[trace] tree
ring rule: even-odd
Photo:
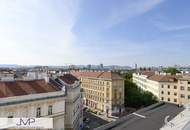
[[[170,74],[174,75],[177,73],[179,73],[181,72],[174,67],[168,67],[168,68],[164,70],[164,72],[168,73],[172,73]]]
[[[151,93],[146,91],[142,91],[136,84],[132,82],[132,73],[129,73],[124,75],[125,83],[125,106],[130,107],[137,108],[137,109],[139,108],[148,106],[157,102],[158,101],[156,97]]]
[[[132,80],[132,76],[133,72],[131,71],[129,72],[124,74],[124,79],[127,80]]]

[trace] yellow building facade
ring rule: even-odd
[[[106,113],[110,115],[114,115],[120,113],[124,110],[124,82],[123,78],[118,75],[118,74],[110,72],[75,72],[72,74],[77,75],[81,82],[81,87],[83,90],[83,100],[84,105],[88,107],[104,113]]]
[[[190,103],[190,76],[186,76],[184,75],[180,77],[178,77],[176,82],[173,82],[169,84],[162,84],[160,88],[161,88],[160,91],[160,99],[163,101],[169,102],[181,105],[184,105]]]

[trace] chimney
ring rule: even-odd
[[[49,82],[49,77],[47,76],[45,77],[44,78],[47,83]]]

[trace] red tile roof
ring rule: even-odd
[[[106,72],[102,71],[98,72],[89,72],[91,71],[84,72],[80,72],[76,71],[78,72],[72,72],[70,73],[78,78],[83,77],[96,78],[100,78],[113,80],[114,78],[114,80],[119,79],[123,79],[121,76],[116,73],[110,72]]]
[[[163,82],[177,82],[177,78],[180,76],[170,75],[153,75],[148,78],[149,79],[154,81]]]
[[[139,71],[136,73],[139,73],[141,75],[145,75],[149,77],[150,76],[155,75],[155,72],[153,71]]]
[[[79,81],[74,75],[70,74],[65,74],[62,76],[60,76],[60,79],[64,81],[65,83],[70,84],[74,84],[76,82],[74,81]]]
[[[1,81],[0,84],[0,95],[1,99],[3,97],[8,97],[17,96],[26,95],[34,93],[45,93],[58,91],[58,89],[53,86],[45,81],[46,80],[35,80],[27,81],[23,81],[19,80],[21,81]]]

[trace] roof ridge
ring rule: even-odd
[[[97,77],[98,79],[104,72],[104,71],[100,73]]]

